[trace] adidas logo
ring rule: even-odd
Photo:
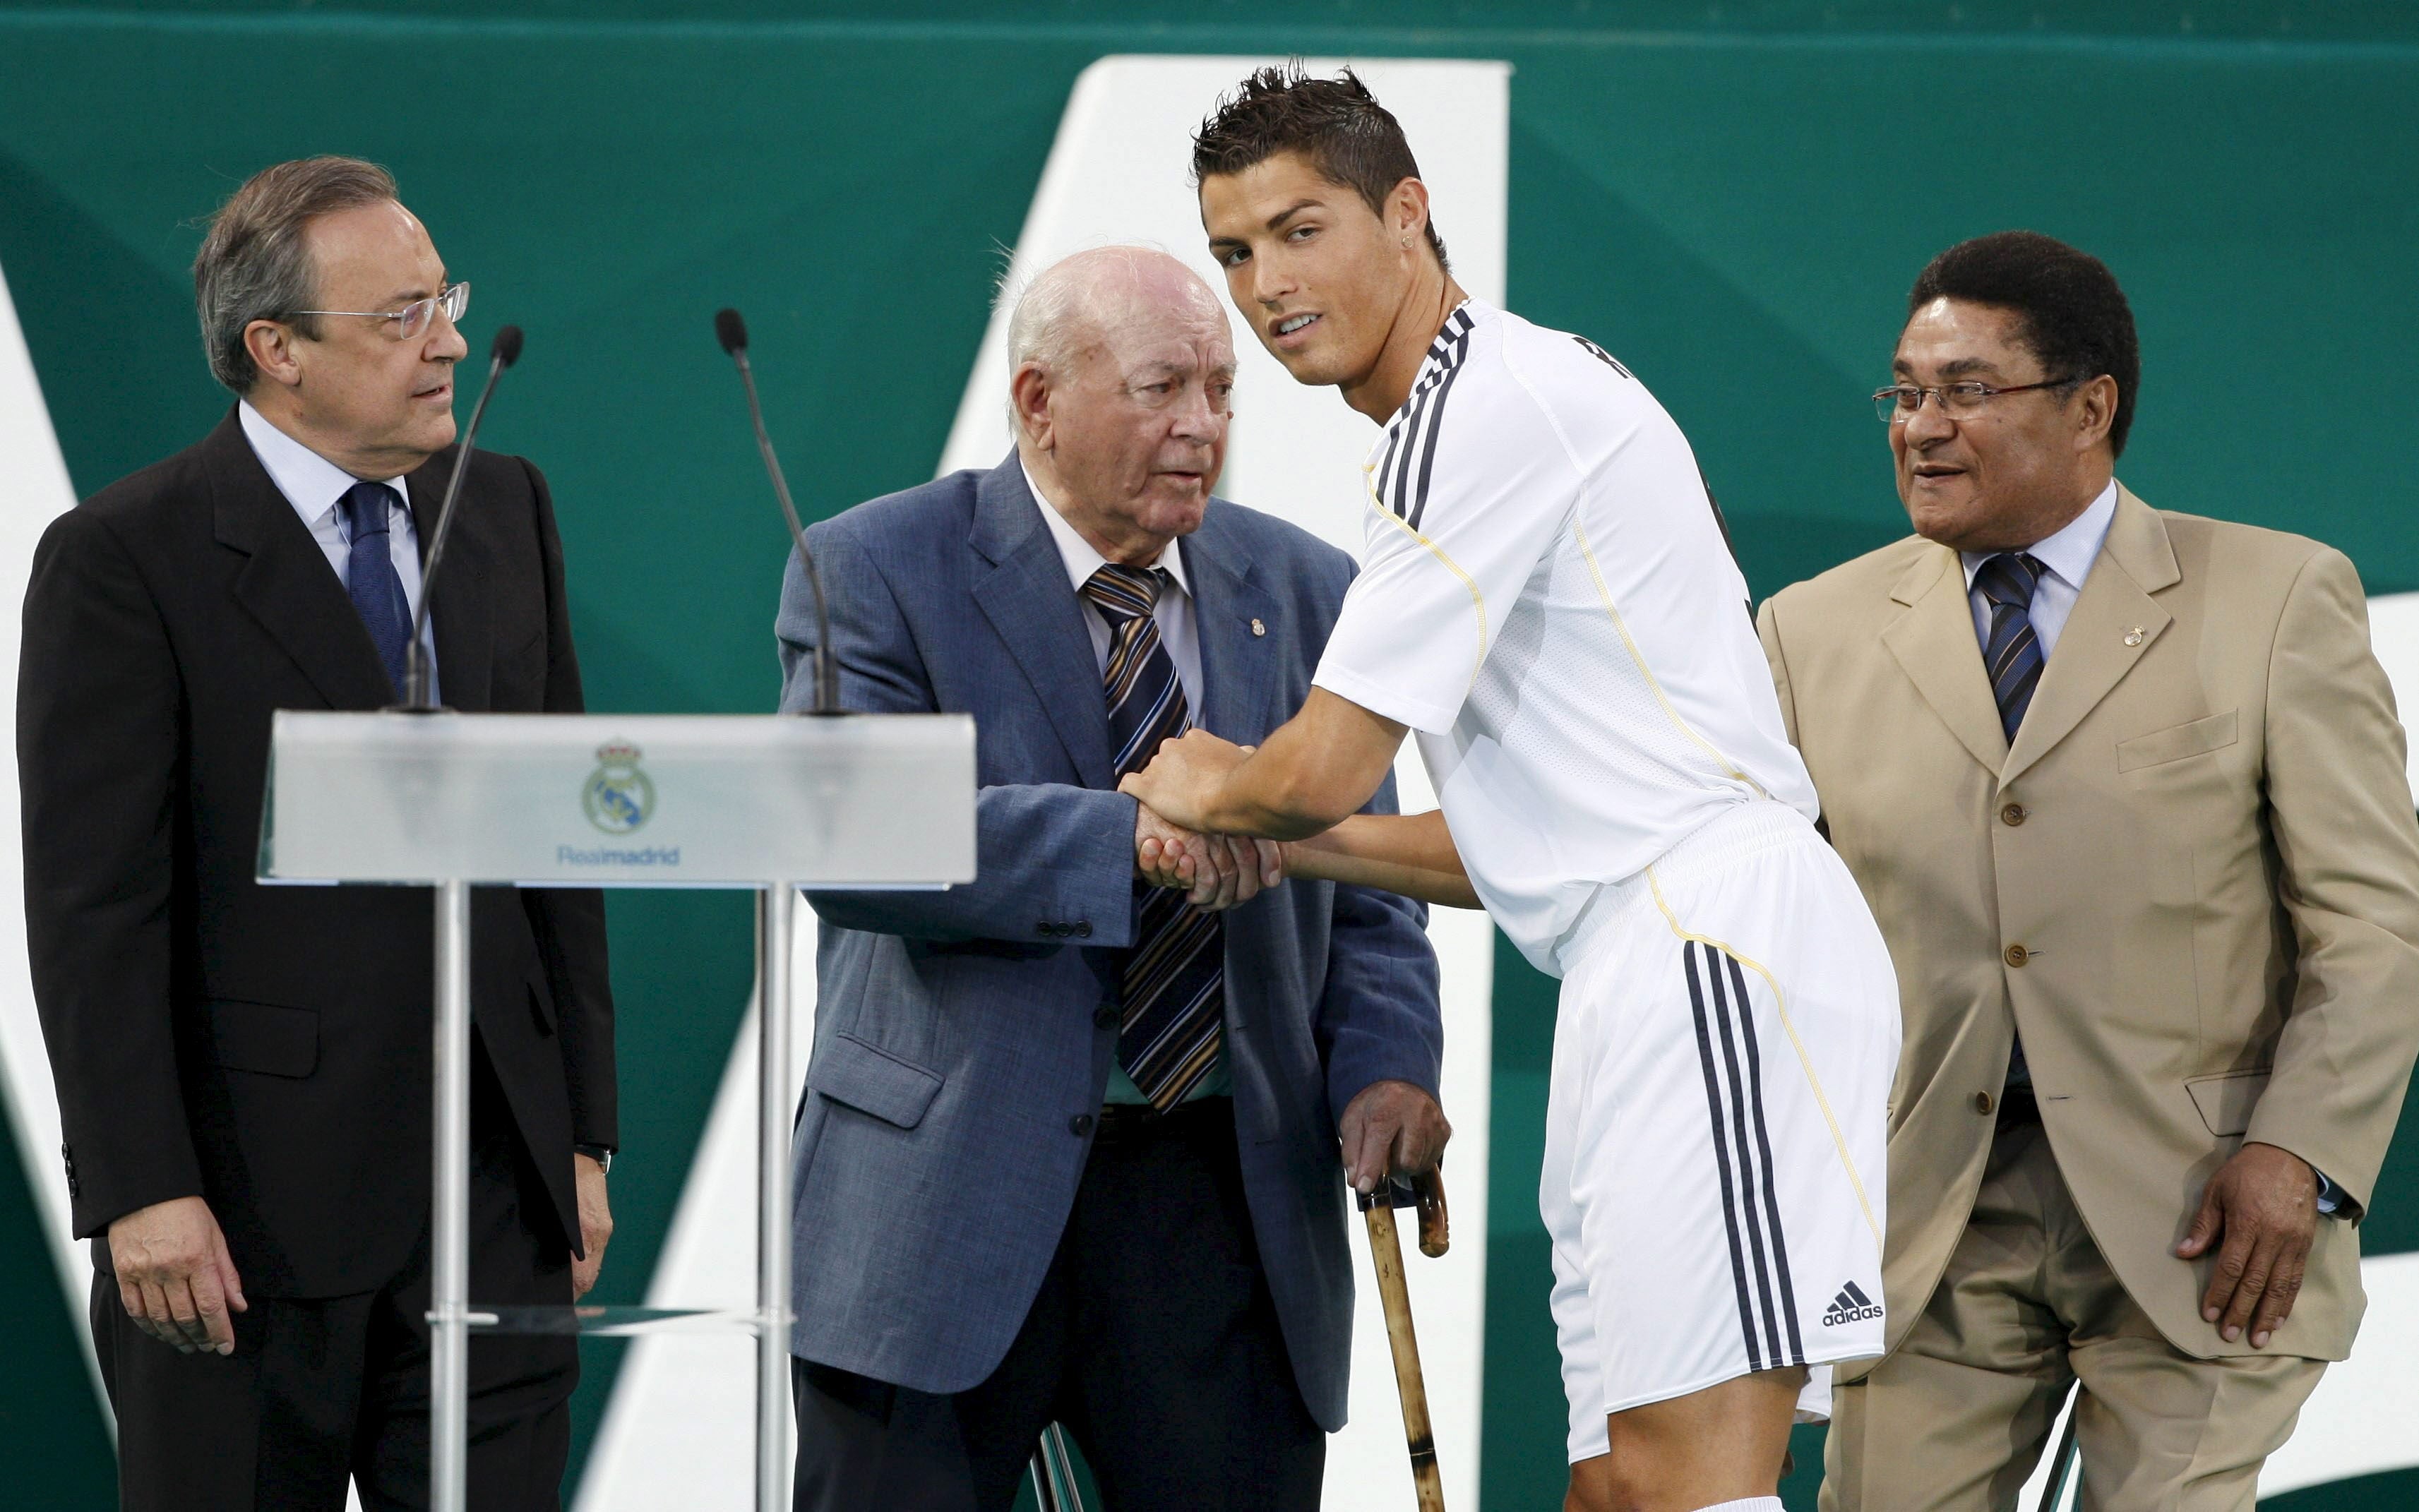
[[[1843,1287],[1826,1310],[1821,1321],[1825,1326],[1838,1326],[1851,1321],[1880,1319],[1883,1315],[1883,1308],[1876,1304],[1851,1280]]]

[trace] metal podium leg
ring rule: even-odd
[[[769,886],[761,895],[759,912],[760,1122],[757,1434],[757,1512],[786,1512],[790,1503],[791,1473],[789,1451],[791,1378],[788,1313],[791,1262],[790,1166],[791,1114],[787,1084],[791,1023],[791,942],[797,893],[793,883]]]
[[[468,1245],[468,1203],[470,1096],[469,1053],[470,1016],[469,883],[451,879],[438,885],[435,940],[435,1119],[433,1207],[431,1405],[433,1512],[466,1512]]]

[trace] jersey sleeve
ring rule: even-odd
[[[1348,593],[1314,679],[1315,684],[1388,719],[1426,733],[1441,733],[1450,728],[1527,581],[1568,522],[1579,497],[1581,477],[1542,407],[1512,377],[1470,371],[1444,389],[1430,443],[1416,418],[1387,446],[1412,448],[1410,455],[1372,466],[1363,567]],[[1380,489],[1381,476],[1401,484]]]

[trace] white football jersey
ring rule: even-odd
[[[1451,315],[1364,466],[1368,505],[1364,556],[1314,680],[1318,686],[1415,730],[1458,852],[1490,915],[1536,967],[1563,975],[1562,951],[1599,887],[1634,876],[1711,818],[1764,796],[1816,816],[1811,779],[1786,736],[1769,667],[1754,631],[1748,591],[1687,439],[1647,389],[1601,348],[1471,299]]]

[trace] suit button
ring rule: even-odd
[[[2028,816],[2026,808],[2019,803],[2010,802],[2001,809],[2000,817],[2005,824],[2011,827],[2023,825]]]
[[[1978,1092],[1974,1099],[1975,1109],[1980,1114],[1987,1116],[1993,1112],[1995,1105],[1993,1095],[1986,1091]]]
[[[2005,960],[2010,967],[2021,968],[2026,964],[2030,954],[2023,944],[2011,944],[2005,951]]]
[[[1074,935],[1084,938],[1089,938],[1093,932],[1092,925],[1086,921],[1079,921],[1071,926]]]
[[[1121,1005],[1112,1002],[1104,1002],[1097,1006],[1091,1019],[1097,1027],[1105,1029],[1117,1026],[1122,1017]]]
[[[1055,932],[1053,924],[1047,921],[1036,923],[1036,932],[1044,937],[1052,936]]]
[[[1088,1134],[1093,1126],[1094,1117],[1087,1113],[1073,1116],[1070,1122],[1071,1132],[1079,1137]]]

